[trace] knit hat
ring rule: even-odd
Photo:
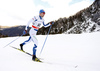
[[[45,13],[45,12],[42,8],[39,12],[39,15],[41,13]]]

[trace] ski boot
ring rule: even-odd
[[[20,47],[23,52],[23,44],[20,44]]]
[[[40,61],[34,54],[32,57],[32,60],[38,62],[43,62],[41,61]]]

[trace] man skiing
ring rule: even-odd
[[[55,23],[53,22],[51,22],[47,24],[44,23],[44,19],[43,18],[45,14],[45,12],[42,8],[39,12],[39,16],[35,16],[30,20],[26,26],[24,31],[23,32],[24,36],[27,32],[27,30],[30,24],[31,23],[32,23],[32,27],[29,32],[30,37],[28,37],[30,38],[21,44],[20,45],[21,50],[23,51],[23,46],[27,43],[31,41],[35,42],[34,43],[33,52],[32,60],[34,61],[41,62],[36,56],[36,49],[38,46],[38,41],[36,37],[37,32],[39,28],[41,25],[42,23],[44,27],[47,27]]]

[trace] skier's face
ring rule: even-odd
[[[44,17],[45,13],[45,12],[39,14],[41,15],[39,16]]]

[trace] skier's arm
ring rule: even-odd
[[[32,24],[33,20],[32,18],[31,20],[29,20],[25,28],[25,30],[28,30],[28,28],[31,22]]]
[[[43,22],[44,27],[47,27],[51,25],[50,23],[46,24]]]
[[[44,21],[43,23],[44,27],[47,27],[54,24],[54,21],[49,22],[48,24],[44,24]]]
[[[26,26],[24,32],[23,30],[23,35],[25,35],[26,34],[30,24],[33,20],[31,20],[33,19],[29,20]]]

